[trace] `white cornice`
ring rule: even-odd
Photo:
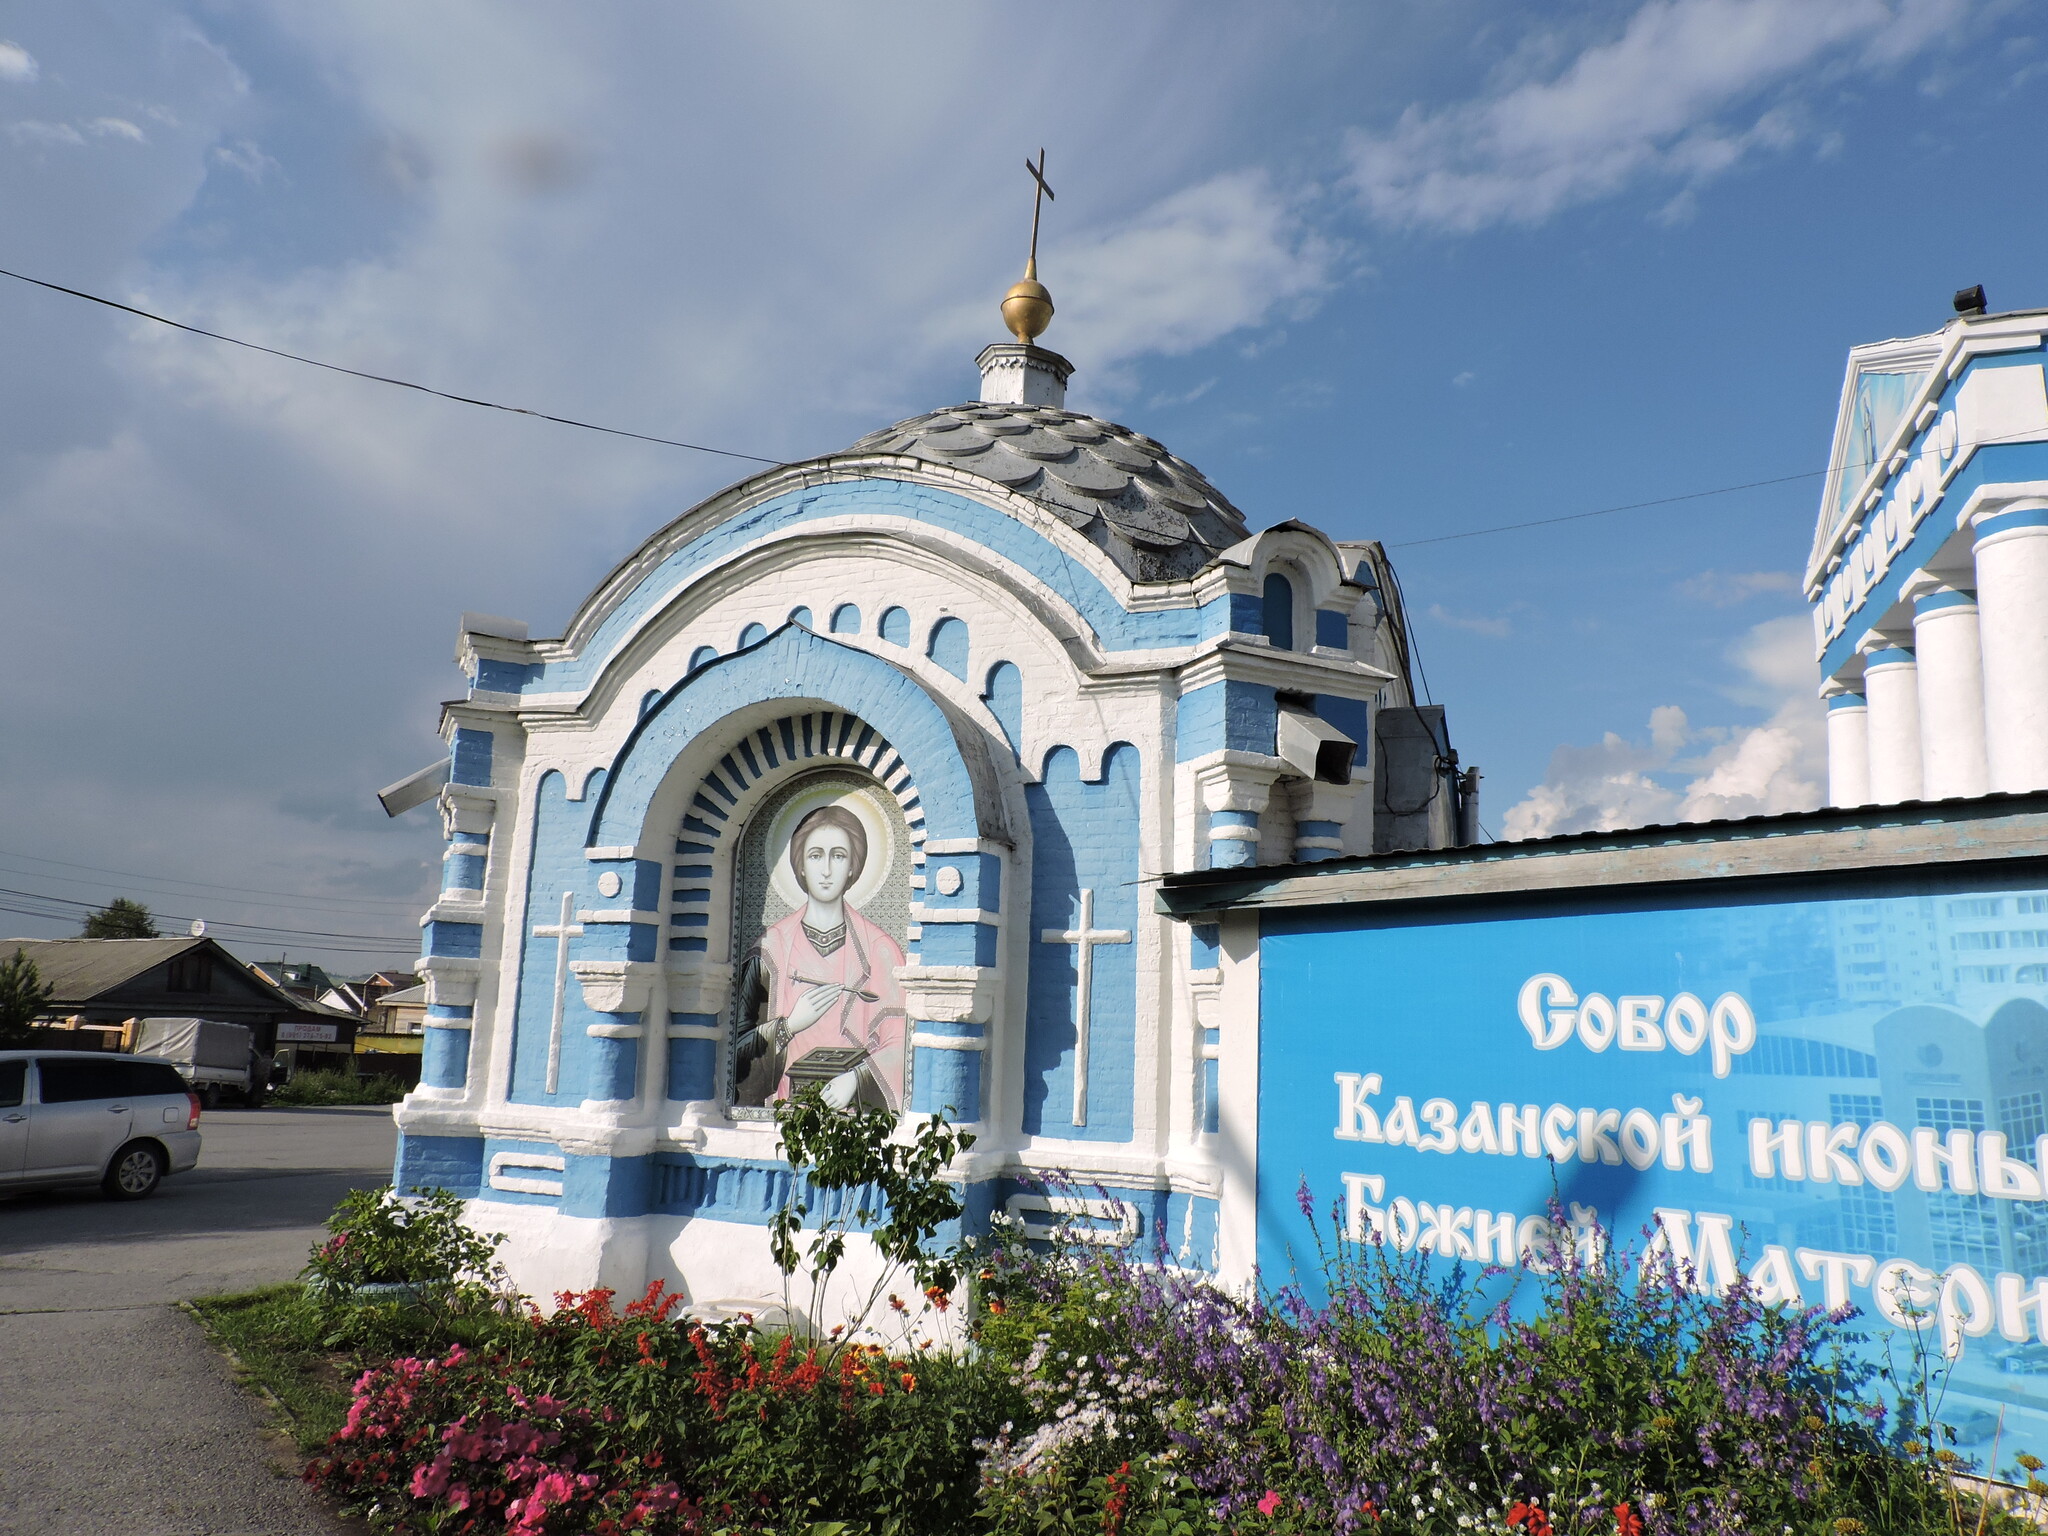
[[[1185,663],[1180,670],[1181,693],[1185,694],[1222,680],[1248,682],[1280,689],[1364,699],[1373,696],[1392,679],[1392,674],[1362,661],[1319,656],[1249,643],[1241,636],[1212,642],[1212,648]]]

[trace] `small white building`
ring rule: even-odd
[[[634,1291],[658,1276],[706,1306],[776,1295],[763,1228],[789,1189],[771,1103],[806,1082],[910,1116],[941,1110],[980,1138],[961,1166],[973,1223],[1002,1208],[1029,1219],[1063,1203],[1044,1178],[1056,1170],[1116,1195],[1141,1244],[1213,1268],[1226,1167],[1218,1136],[1219,930],[1175,924],[1154,910],[1156,881],[1168,871],[1297,863],[1453,842],[1477,817],[1437,707],[1416,705],[1398,591],[1382,551],[1288,519],[1260,532],[1193,467],[1140,433],[1063,408],[1070,364],[1024,334],[980,353],[981,397],[879,430],[842,452],[765,471],[683,512],[624,559],[556,639],[530,639],[523,624],[469,616],[457,652],[470,687],[442,718],[449,757],[385,793],[392,813],[437,798],[447,840],[444,891],[423,921],[427,1038],[422,1086],[401,1105],[396,1184],[462,1191],[529,1293],[600,1283]]]

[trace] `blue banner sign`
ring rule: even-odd
[[[1947,1381],[1942,1413],[1965,1450],[1984,1457],[2003,1414],[2000,1464],[2022,1449],[2048,1456],[2048,948],[2048,890],[1983,889],[1869,896],[1844,884],[1822,899],[1734,902],[1514,900],[1483,911],[1394,918],[1362,908],[1262,913],[1257,1252],[1268,1284],[1313,1268],[1315,1244],[1293,1197],[1301,1179],[1350,1232],[1474,1265],[1540,1265],[1563,1244],[1612,1244],[1690,1264],[1703,1286],[1722,1288],[1739,1269],[1772,1301],[1860,1309],[1865,1348],[1909,1365],[1918,1350]]]

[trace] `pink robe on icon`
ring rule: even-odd
[[[784,1054],[785,1072],[774,1097],[794,1096],[787,1069],[814,1050],[826,1047],[857,1047],[868,1052],[862,1074],[893,1112],[901,1109],[907,1030],[905,1004],[895,970],[906,962],[900,944],[851,905],[843,905],[846,938],[832,954],[820,955],[803,927],[803,907],[767,927],[757,949],[767,973],[768,1011],[772,1017],[787,1020],[805,995],[819,984],[840,984],[847,989],[818,1022],[791,1037]]]

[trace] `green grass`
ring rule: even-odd
[[[288,1429],[302,1453],[317,1452],[343,1424],[351,1398],[348,1358],[323,1347],[321,1325],[301,1286],[291,1282],[237,1294],[201,1298],[190,1305],[215,1340],[234,1352],[248,1381],[267,1390],[283,1407],[289,1419]]]
[[[271,1103],[288,1106],[380,1105],[395,1103],[409,1091],[408,1085],[398,1078],[381,1075],[362,1077],[341,1070],[314,1070],[297,1073],[288,1083],[272,1092]]]

